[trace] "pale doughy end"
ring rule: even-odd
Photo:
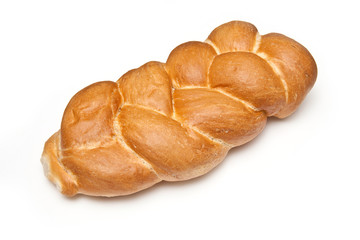
[[[56,185],[57,189],[63,194],[70,197],[75,195],[78,191],[77,183],[74,177],[64,169],[58,159],[59,157],[58,150],[59,136],[58,132],[51,136],[45,144],[43,153],[41,158],[41,162],[43,167],[44,173],[47,178]]]

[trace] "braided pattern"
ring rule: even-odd
[[[71,100],[65,110],[60,131],[56,133],[46,142],[42,159],[45,172],[48,178],[56,184],[62,193],[69,196],[79,193],[91,195],[113,196],[130,194],[149,187],[160,181],[180,181],[203,175],[220,163],[225,157],[230,148],[241,145],[253,139],[264,129],[268,115],[285,118],[295,111],[315,82],[317,71],[315,62],[309,52],[297,42],[283,35],[273,33],[261,36],[253,24],[237,21],[233,21],[220,26],[213,31],[205,42],[187,42],[175,48],[170,54],[166,63],[149,62],[124,74],[116,83],[108,81],[95,83],[78,92]]]

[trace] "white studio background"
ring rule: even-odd
[[[360,239],[360,219],[359,94],[360,83],[359,72],[360,35],[358,27],[360,19],[356,1],[226,1],[31,1],[5,1],[0,1],[0,102],[1,106],[0,129],[1,162],[0,175],[0,205],[1,239],[146,239]],[[226,160],[209,174],[187,182],[158,184],[154,187],[134,195],[109,199],[83,196],[69,198],[63,197],[43,175],[40,159],[44,142],[59,128],[63,111],[71,97],[82,88],[96,81],[109,80],[116,81],[122,74],[151,60],[165,61],[171,50],[181,43],[192,40],[204,40],[216,26],[232,20],[244,20],[256,25],[261,34],[279,31],[307,47],[317,61],[319,74],[316,84],[302,105],[294,115],[285,120],[270,119],[264,131],[252,142],[231,151]]]

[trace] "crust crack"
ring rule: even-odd
[[[203,89],[215,91],[221,94],[225,95],[230,98],[238,102],[242,102],[241,103],[246,106],[245,107],[249,108],[254,111],[262,111],[262,110],[257,108],[251,104],[249,102],[239,98],[229,93],[217,88],[208,87],[194,86],[185,86],[187,87],[175,88],[178,89]]]
[[[59,133],[58,137],[59,139],[57,147],[57,160],[59,164],[59,165],[73,180],[76,186],[78,186],[77,179],[75,175],[63,165],[61,159],[63,158],[62,154],[61,141],[60,142],[61,138],[61,133]]]
[[[266,53],[261,52],[259,53],[254,53],[256,54],[260,57],[266,61],[273,70],[274,72],[279,78],[280,79],[284,89],[285,95],[286,103],[288,103],[288,88],[287,83],[284,78],[283,75],[282,71],[273,63],[271,59]]]
[[[221,54],[220,50],[219,49],[210,39],[206,39],[204,42],[210,45],[214,49],[217,54],[217,55]]]
[[[254,49],[250,52],[252,52],[256,54],[260,46],[261,42],[261,34],[260,36],[259,32],[257,32],[254,45],[253,48]]]

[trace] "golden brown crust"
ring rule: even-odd
[[[208,38],[214,45],[216,45],[220,53],[232,52],[239,51],[244,51],[248,52],[252,51],[256,41],[256,37],[258,32],[256,27],[249,23],[241,21],[232,21],[219,26],[212,31]]]
[[[166,68],[169,74],[169,76],[174,82],[174,87],[197,86],[207,86],[207,76],[210,65],[216,55],[215,50],[209,45],[205,43],[201,42],[187,42],[176,47],[170,54],[166,63]]]
[[[132,104],[137,104],[155,109],[156,110],[162,112],[167,115],[172,115],[171,82],[167,73],[164,68],[164,64],[159,62],[149,62],[138,68],[130,71],[125,74],[117,81],[121,92],[123,94],[125,103]]]
[[[115,134],[113,128],[113,121],[118,109],[122,102],[121,97],[118,91],[116,83],[108,81],[95,83],[78,92],[70,101],[64,113],[61,125],[61,145],[63,149],[78,147],[95,142],[105,142],[112,138]]]
[[[174,95],[174,100],[177,117],[180,121],[195,127],[215,138],[222,140],[230,145],[237,146],[241,145],[251,140],[259,134],[265,126],[267,117],[265,113],[261,111],[255,111],[245,105],[241,102],[233,99],[223,94],[216,91],[203,88],[195,88],[191,89],[183,89],[175,90]]]
[[[275,116],[282,118],[286,117],[293,113],[298,107],[314,84],[317,76],[317,66],[312,56],[305,47],[293,40],[281,34],[273,33],[262,36],[261,44],[258,50],[258,53],[265,53],[269,61],[278,68],[286,82],[288,95],[288,100],[286,106]]]
[[[167,181],[184,180],[203,175],[219,163],[225,156],[229,148],[212,141],[191,129],[174,120],[156,112],[136,106],[129,105],[123,108],[117,120],[121,126],[123,138],[129,146],[152,165],[162,179]]]
[[[267,115],[271,116],[282,108],[285,103],[285,93],[280,79],[266,61],[255,54],[247,52],[233,52],[218,55],[211,66],[209,74],[209,82],[211,87],[218,88],[239,98],[250,102],[258,109],[267,111]]]
[[[263,130],[268,116],[286,117],[295,111],[314,84],[317,74],[316,64],[310,53],[300,44],[283,35],[273,33],[261,36],[252,24],[239,21],[234,21],[216,27],[205,42],[188,42],[176,47],[170,54],[166,63],[149,62],[123,75],[116,83],[109,81],[95,83],[78,92],[70,101],[64,112],[60,131],[56,133],[46,142],[41,160],[46,176],[55,183],[63,194],[71,197],[77,193],[99,196],[114,196],[130,194],[149,187],[162,180],[171,181],[185,180],[203,175],[219,164],[225,157],[230,148],[250,141]]]
[[[116,141],[108,143],[97,147],[88,149],[78,149],[64,150],[61,161],[64,167],[70,170],[73,174],[77,176],[77,181],[79,192],[85,194],[91,195],[112,196],[125,195],[136,192],[149,187],[160,181],[161,181],[150,167],[138,158],[136,154]]]

